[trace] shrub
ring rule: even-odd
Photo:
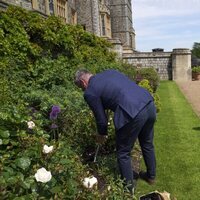
[[[156,107],[156,111],[157,113],[160,112],[161,108],[160,98],[159,97],[157,93],[153,92],[153,90],[151,86],[150,85],[149,81],[145,79],[144,78],[141,82],[140,80],[139,86],[140,86],[146,89],[150,92],[154,99],[154,102]]]
[[[195,73],[200,73],[200,66],[194,66],[196,67],[192,67],[192,72]]]
[[[156,91],[159,84],[159,77],[155,69],[153,68],[140,68],[142,69],[137,69],[136,74],[134,78],[134,81],[135,79],[136,83],[139,83],[141,80],[146,79],[148,80],[154,92]]]
[[[82,188],[81,179],[86,175],[90,175],[92,166],[84,163],[82,154],[86,151],[88,147],[96,148],[93,137],[96,132],[96,127],[93,115],[84,101],[82,96],[82,92],[76,88],[72,81],[76,70],[81,67],[84,67],[93,73],[97,73],[103,70],[112,68],[121,71],[132,78],[136,72],[131,65],[116,61],[114,53],[109,51],[111,44],[103,39],[84,31],[80,26],[72,26],[63,24],[61,20],[53,16],[46,19],[37,14],[15,7],[9,7],[6,12],[0,10],[0,52],[1,56],[0,65],[0,97],[1,101],[0,114],[0,154],[2,155],[0,161],[0,198],[6,199],[101,199],[102,196],[114,199],[129,195],[124,193],[122,181],[111,179],[107,172],[109,167],[104,166],[101,172],[99,168],[95,168],[95,172],[102,175],[105,180],[105,185],[108,183],[112,187],[111,191],[107,191],[103,194],[98,190],[86,190]],[[36,182],[34,175],[39,168],[43,167],[52,173],[52,180],[45,184]],[[110,136],[105,149],[106,153],[113,151],[114,147],[114,127],[112,123],[109,127],[109,132]],[[48,119],[53,105],[58,105],[61,109],[61,111],[56,119]],[[54,145],[54,151],[48,155],[42,154],[42,146],[45,144]],[[29,120],[35,128],[28,128],[27,123]]]

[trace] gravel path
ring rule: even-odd
[[[182,92],[185,96],[188,101],[191,105],[193,109],[200,118],[200,81],[194,81],[178,82],[178,81],[176,82]]]

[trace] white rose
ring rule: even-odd
[[[29,129],[33,129],[35,127],[35,123],[32,121],[31,121],[27,122],[27,124]]]
[[[53,151],[53,146],[49,146],[49,147],[46,145],[44,145],[43,148],[43,153],[46,153],[47,154]]]
[[[111,186],[108,186],[107,189],[109,192],[111,190]]]
[[[48,171],[44,168],[41,168],[37,170],[37,173],[35,173],[35,177],[38,183],[39,182],[45,183],[51,180],[52,176],[50,171]]]
[[[88,188],[92,188],[94,185],[98,183],[97,178],[95,178],[94,176],[90,178],[84,178],[83,183],[84,187]]]

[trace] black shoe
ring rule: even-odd
[[[147,182],[148,184],[153,185],[155,183],[155,179],[149,178],[146,172],[141,171],[139,174],[139,177],[143,180]]]

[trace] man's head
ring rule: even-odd
[[[75,75],[75,81],[74,81],[77,86],[83,90],[85,90],[87,88],[89,81],[89,80],[92,75],[90,72],[84,69],[80,69],[82,70],[78,70]]]

